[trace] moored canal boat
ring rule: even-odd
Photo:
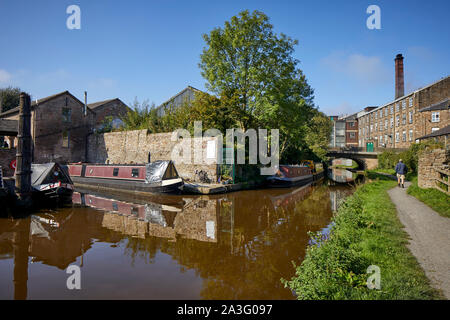
[[[313,173],[311,169],[307,166],[303,165],[280,165],[275,175],[267,177],[267,183],[269,187],[286,187],[301,186],[313,182]]]
[[[184,184],[182,179],[180,178],[172,161],[166,160],[159,160],[145,164],[122,164],[72,164],[68,165],[70,176],[75,183],[83,187],[90,188],[119,190],[127,192],[150,193],[179,193]]]
[[[31,175],[31,180],[33,191],[33,197],[38,201],[54,201],[62,203],[70,203],[72,199],[73,187],[73,183],[65,166],[60,165],[57,163],[47,163],[43,164],[32,164],[31,167],[32,174]]]

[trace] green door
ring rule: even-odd
[[[374,150],[373,142],[367,142],[366,147],[366,151],[369,152],[373,152]]]

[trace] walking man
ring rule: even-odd
[[[400,159],[395,168],[395,171],[397,176],[398,182],[398,186],[404,188],[404,185],[405,175],[407,172],[407,167],[402,161],[402,159]]]

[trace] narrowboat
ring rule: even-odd
[[[311,169],[307,166],[303,165],[279,165],[278,169],[275,175],[269,176],[267,179],[267,183],[269,187],[288,187],[301,186],[313,182],[313,173]]]
[[[43,164],[31,164],[31,180],[33,191],[33,197],[38,201],[47,200],[66,203],[70,203],[72,198],[73,188],[73,183],[65,166],[60,165],[57,163],[47,163]]]
[[[123,192],[142,193],[179,193],[184,185],[183,181],[179,176],[173,162],[168,160],[161,160],[153,162],[139,165],[129,164],[125,165],[113,164],[68,164],[70,176],[76,185],[91,189],[91,188],[107,190],[119,190]]]

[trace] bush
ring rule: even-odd
[[[433,149],[442,147],[442,145],[433,141],[423,141],[425,142],[416,143],[412,144],[408,149],[402,152],[386,151],[378,155],[378,169],[393,169],[401,158],[408,168],[409,171],[412,172],[417,173],[418,165],[418,158],[420,153],[427,148]]]

